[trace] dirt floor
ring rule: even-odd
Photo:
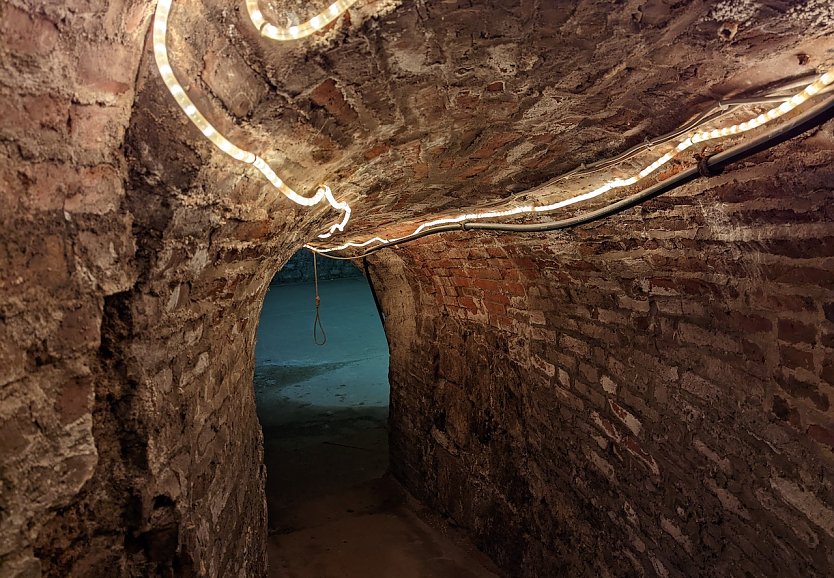
[[[271,578],[475,578],[500,576],[493,564],[444,519],[426,510],[385,473],[388,465],[387,420],[387,374],[387,349],[380,325],[373,327],[376,313],[369,293],[353,280],[332,282],[328,287],[334,300],[340,303],[339,318],[326,317],[334,330],[326,348],[305,344],[291,324],[297,318],[304,321],[302,300],[310,295],[306,286],[272,288],[267,298],[259,332],[260,355],[256,366],[255,381],[259,417],[264,431],[270,535],[268,548]],[[364,327],[367,345],[358,350],[352,335],[350,314]],[[292,363],[281,365],[273,351],[293,351]]]

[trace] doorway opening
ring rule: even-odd
[[[312,254],[302,249],[273,278],[263,306],[257,335],[254,383],[258,415],[264,434],[264,457],[268,472],[267,493],[270,528],[275,533],[288,529],[284,519],[287,508],[316,496],[330,494],[384,475],[388,462],[387,429],[389,388],[387,342],[368,282],[351,262],[318,259],[320,314],[326,342],[320,346],[314,340],[315,299]],[[322,329],[317,329],[317,336],[321,343]]]
[[[266,489],[269,524],[268,549],[269,577],[318,578],[489,578],[497,575],[491,562],[441,517],[422,508],[388,473],[388,345],[371,287],[360,270],[347,261],[318,260],[320,315],[326,338],[325,345],[317,345],[314,338],[315,294],[312,253],[304,251],[297,253],[274,278],[264,302],[257,334],[254,382],[257,410],[264,436],[264,460],[267,471]]]

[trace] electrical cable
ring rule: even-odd
[[[470,221],[494,218],[505,218],[528,213],[548,212],[576,203],[589,200],[614,189],[629,187],[653,173],[695,144],[745,132],[768,123],[790,112],[816,94],[827,91],[834,82],[834,70],[821,75],[801,92],[789,97],[772,93],[756,98],[743,98],[717,103],[712,110],[698,116],[691,123],[665,138],[665,142],[691,128],[730,114],[739,106],[780,102],[780,105],[740,123],[693,134],[640,171],[627,178],[614,178],[595,189],[552,204],[516,206],[510,209],[482,211],[437,219],[420,224],[413,233],[398,239],[385,239],[377,236],[362,242],[349,241],[341,245],[328,247],[305,246],[315,252],[323,254],[349,248],[362,248],[377,242],[379,248],[418,238],[426,231],[440,232],[448,226],[467,228]],[[158,0],[153,19],[153,39],[154,57],[162,80],[177,103],[192,123],[218,148],[231,157],[255,168],[280,192],[295,203],[305,206],[313,206],[324,200],[333,208],[343,213],[341,221],[330,226],[327,232],[317,235],[321,239],[327,239],[338,231],[344,231],[352,212],[348,202],[337,202],[329,187],[321,184],[312,198],[299,195],[280,178],[263,158],[234,144],[211,124],[190,98],[176,76],[169,60],[167,41],[168,19],[174,0]],[[246,0],[246,7],[253,24],[264,36],[277,40],[291,40],[311,35],[340,17],[357,0],[336,0],[327,9],[303,23],[281,29],[267,20],[259,7],[259,0]],[[588,166],[583,165],[525,193],[548,192],[548,187],[570,176],[590,174],[631,158],[639,152],[657,146],[658,138],[638,145],[613,158],[600,161]],[[708,175],[708,166],[702,163],[700,167],[701,174]],[[801,86],[804,80],[795,78],[790,86]]]
[[[729,165],[771,148],[820,125],[834,116],[834,95],[786,122],[763,133],[747,142],[735,146],[704,159],[699,166],[691,167],[637,193],[593,211],[573,217],[552,222],[525,224],[493,223],[489,222],[465,222],[428,229],[350,257],[340,257],[323,254],[327,258],[347,260],[366,257],[385,248],[403,244],[431,235],[445,232],[479,230],[520,233],[543,232],[567,229],[591,223],[624,211],[693,181],[702,176],[704,171],[714,175],[720,173]]]
[[[676,138],[709,122],[720,120],[744,106],[779,103],[790,100],[794,94],[777,94],[796,86],[797,82],[792,82],[762,96],[739,98],[735,98],[717,101],[711,109],[697,115],[693,119],[676,130],[638,144],[614,157],[586,165],[582,165],[536,188],[541,188],[572,176],[589,174],[630,159],[638,153],[656,146],[661,146]],[[834,91],[831,87],[820,93]]]
[[[516,215],[550,211],[597,197],[613,189],[629,187],[653,173],[688,149],[699,143],[708,142],[719,138],[746,132],[764,125],[794,110],[809,99],[821,93],[827,93],[834,81],[834,70],[824,73],[800,92],[783,101],[778,107],[773,107],[753,118],[729,126],[698,131],[679,143],[675,147],[629,178],[615,178],[590,191],[567,198],[552,204],[540,205],[532,204],[516,206],[508,209],[483,211],[440,218],[420,224],[411,234],[398,238],[387,239],[377,236],[362,242],[349,241],[341,245],[327,248],[316,247],[308,244],[304,246],[323,254],[351,248],[363,248],[377,242],[378,246],[389,246],[393,243],[420,237],[423,232],[445,230],[446,226],[458,227],[461,223],[499,217],[512,217]],[[586,169],[583,165],[532,190],[526,194],[545,191],[559,180]],[[632,151],[644,145],[637,145],[622,155],[594,164],[593,167],[620,161]],[[696,124],[712,114],[708,111],[687,125]],[[684,129],[678,129],[677,133]]]

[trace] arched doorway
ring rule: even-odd
[[[276,276],[264,301],[257,335],[254,383],[258,415],[264,434],[264,459],[267,470],[266,491],[269,515],[269,577],[333,578],[484,578],[496,575],[492,563],[438,516],[425,510],[388,475],[388,345],[370,284],[354,265],[318,259],[321,320],[328,339],[321,347],[314,342],[315,295],[312,256],[301,251]]]
[[[320,326],[316,332],[320,345],[314,340],[315,298],[312,257],[308,251],[302,250],[294,256],[274,278],[264,302],[257,337],[254,382],[258,413],[265,437],[265,461],[268,473],[267,492],[270,526],[273,531],[283,531],[282,510],[305,499],[334,492],[382,476],[387,469],[388,351],[385,335],[368,282],[357,268],[347,261],[319,261]]]

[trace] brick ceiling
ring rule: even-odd
[[[593,0],[546,2],[528,0],[403,2],[363,0],[317,37],[282,44],[258,36],[241,3],[187,0],[174,2],[168,42],[176,71],[199,106],[233,140],[260,152],[296,190],[309,195],[319,183],[329,184],[338,198],[350,200],[354,217],[339,241],[366,238],[371,233],[402,234],[426,218],[506,202],[579,164],[611,156],[641,141],[673,129],[718,99],[747,93],[832,65],[833,25],[821,2],[658,0],[623,1]],[[143,117],[173,131],[190,131],[197,156],[190,161],[190,170],[202,173],[203,189],[220,196],[231,186],[271,193],[268,184],[254,170],[216,153],[186,121],[162,86],[148,53],[136,106],[153,108]],[[277,0],[262,7],[279,22],[290,11],[305,19],[304,3]],[[142,163],[161,165],[172,161],[170,150],[151,151]],[[323,228],[338,216],[323,207],[315,210]],[[172,176],[167,185],[186,187]],[[289,201],[277,206],[293,212]]]

